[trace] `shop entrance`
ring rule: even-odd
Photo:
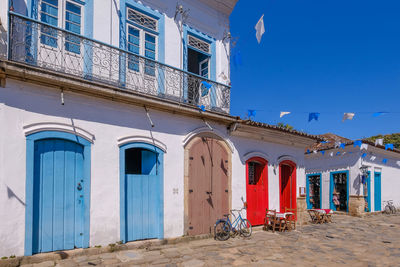
[[[339,211],[348,211],[348,172],[338,172],[336,173],[331,173],[330,187],[331,187],[330,207],[332,210]]]

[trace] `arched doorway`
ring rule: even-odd
[[[292,209],[296,209],[296,196],[297,198],[296,191],[296,165],[293,161],[286,160],[279,163],[280,179],[280,211],[284,213],[286,208]]]
[[[230,201],[230,167],[231,157],[225,142],[210,134],[203,134],[194,138],[185,146],[185,234],[192,235],[207,234],[211,232],[217,219],[223,218],[223,215],[229,213]]]
[[[247,218],[251,223],[253,225],[260,225],[264,223],[265,213],[268,206],[268,163],[265,159],[258,157],[254,157],[246,161],[246,190],[247,212]]]
[[[37,253],[88,247],[89,243],[90,178],[90,142],[78,136],[66,132],[48,131],[42,131],[27,136],[27,167],[26,196],[26,220],[25,243],[25,256]]]
[[[141,143],[133,143],[120,146],[120,175],[121,213],[121,240],[124,242],[147,239],[158,238],[163,238],[163,213],[163,151],[152,145]]]

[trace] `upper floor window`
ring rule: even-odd
[[[143,56],[152,60],[157,60],[157,33],[153,31],[157,30],[157,20],[149,17],[139,12],[132,9],[128,8],[128,23],[127,40],[127,47],[128,51],[133,53],[139,55]],[[143,64],[139,63],[141,62],[139,58],[131,55],[129,55],[128,60],[128,69],[140,72],[142,67],[143,68],[144,73],[148,75],[155,76],[155,61],[145,60]]]
[[[73,1],[61,0],[41,0],[39,6],[40,21],[56,27],[63,28],[66,30],[80,35],[82,30],[82,13],[83,9],[81,5]],[[43,25],[41,28],[41,34],[40,39],[42,44],[54,47],[58,47],[59,38],[55,29]],[[72,52],[80,55],[80,38],[71,34],[66,34],[64,46],[66,51]]]

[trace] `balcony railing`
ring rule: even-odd
[[[229,113],[230,103],[230,87],[174,67],[170,66],[104,43],[37,21],[15,13],[10,12],[9,47],[9,60],[23,63],[89,80],[103,83],[140,94],[155,96],[161,99],[192,105],[207,110]]]

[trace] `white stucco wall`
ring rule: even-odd
[[[371,174],[371,186],[370,190],[371,197],[371,211],[375,211],[374,198],[374,172],[381,172],[381,208],[384,209],[383,201],[390,200],[394,201],[395,206],[400,206],[400,194],[398,190],[400,183],[400,167],[397,163],[400,159],[400,154],[383,150],[370,146],[366,146],[361,149],[358,147],[349,146],[344,149],[335,149],[326,151],[324,156],[319,151],[317,154],[311,153],[305,157],[306,174],[318,173],[322,174],[321,196],[322,198],[322,208],[329,208],[330,198],[330,173],[337,171],[349,171],[350,189],[350,195],[364,195],[364,187],[361,183],[360,167],[363,165],[367,166]],[[389,159],[386,165],[382,163],[383,158]],[[364,159],[360,156],[366,151],[367,155]],[[341,152],[341,155],[336,156],[337,151]],[[329,156],[332,151],[334,156]],[[343,155],[344,150],[347,153]]]
[[[119,150],[118,139],[128,136],[138,136],[153,137],[167,147],[164,159],[164,238],[183,236],[184,229],[184,138],[193,131],[205,126],[203,120],[150,110],[150,115],[156,127],[151,127],[143,108],[64,92],[65,105],[61,105],[60,91],[8,79],[6,88],[0,89],[0,123],[1,127],[0,148],[0,214],[5,220],[0,220],[0,238],[2,242],[0,249],[0,255],[22,255],[24,251],[25,225],[26,138],[23,127],[36,123],[62,123],[79,127],[93,135],[95,139],[91,147],[90,234],[90,246],[99,245],[106,245],[120,240]],[[269,167],[269,207],[279,209],[279,169],[277,159],[283,155],[290,155],[298,166],[297,175],[297,186],[305,186],[303,149],[243,138],[227,136],[226,126],[210,123],[222,138],[228,138],[233,147],[232,160],[232,208],[242,208],[241,196],[246,200],[246,180],[244,155],[250,152],[260,152],[268,155]],[[173,193],[174,189],[178,189],[178,194]]]

